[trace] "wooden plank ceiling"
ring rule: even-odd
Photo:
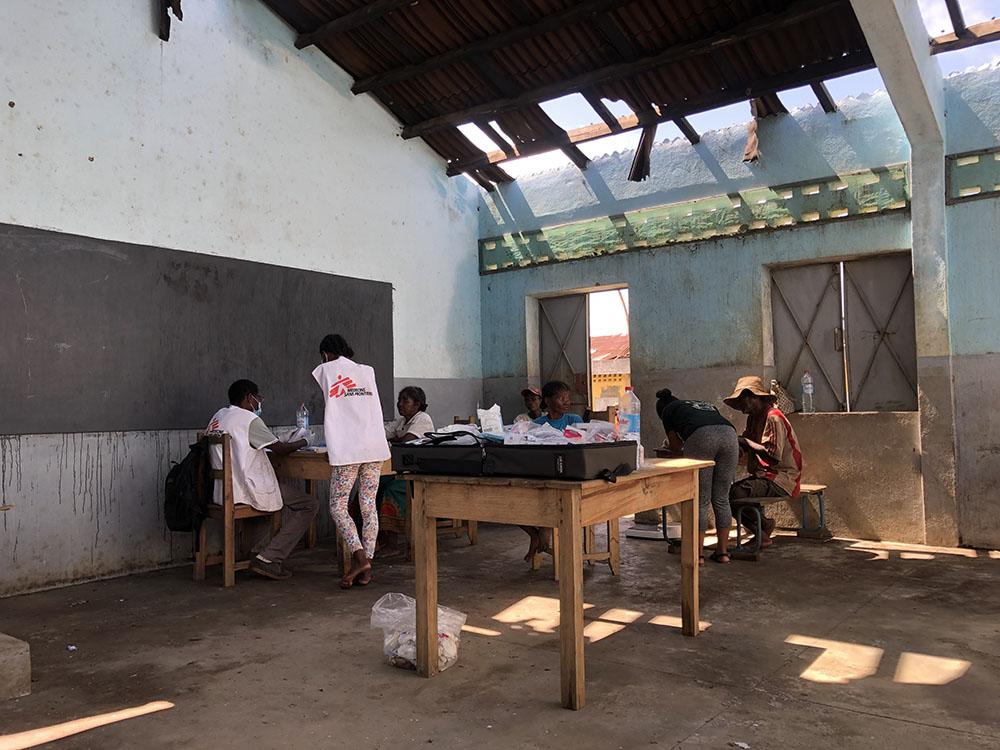
[[[834,108],[822,80],[874,67],[873,58],[848,0],[371,0],[262,0],[298,32],[296,47],[315,45],[354,78],[353,93],[374,95],[401,121],[403,138],[421,137],[448,162],[448,174],[467,173],[486,189],[511,179],[500,165],[504,160],[559,148],[582,169],[589,161],[576,144],[617,132],[636,129],[643,131],[630,178],[643,179],[649,172],[649,153],[658,123],[674,121],[693,143],[699,136],[684,117],[723,105],[755,99],[758,116],[784,111],[777,91],[810,84],[827,112]],[[552,121],[538,103],[574,92],[582,94],[595,110],[594,125],[567,132]],[[473,145],[456,126],[474,122],[498,146],[489,154]],[[624,101],[634,114],[619,119],[606,108],[601,99]]]

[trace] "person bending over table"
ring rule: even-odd
[[[699,531],[698,544],[700,564],[704,564],[703,550],[705,532],[708,526],[710,506],[714,512],[718,541],[711,558],[714,562],[729,563],[728,541],[732,519],[729,494],[735,478],[739,455],[739,448],[735,428],[713,405],[702,401],[690,401],[677,399],[668,388],[656,392],[656,411],[663,424],[671,451],[689,458],[715,461],[715,466],[699,470]]]
[[[729,495],[731,501],[753,497],[795,497],[799,495],[803,464],[799,441],[795,432],[784,413],[775,406],[777,397],[765,388],[761,378],[752,376],[739,378],[733,393],[723,402],[747,415],[746,429],[739,439],[741,453],[745,459],[748,475],[732,484]],[[761,547],[772,545],[771,536],[775,527],[775,520],[765,517],[762,512],[762,532]]]
[[[354,351],[340,334],[325,336],[320,345],[322,363],[311,373],[322,389],[325,402],[324,423],[328,458],[331,465],[330,500],[331,515],[352,556],[350,568],[344,575],[339,585],[348,590],[353,584],[366,585],[372,581],[372,565],[378,532],[377,493],[382,464],[390,455],[385,433],[381,407],[373,367],[353,362]],[[362,519],[361,536],[348,510],[349,498],[356,480],[359,486],[359,502]]]
[[[208,424],[207,431],[220,431],[230,434],[232,469],[233,499],[236,504],[247,504],[260,511],[278,511],[284,507],[289,510],[288,518],[261,551],[251,558],[249,568],[254,573],[272,579],[286,579],[293,574],[282,566],[307,530],[318,509],[318,502],[315,497],[287,485],[280,485],[264,448],[283,456],[308,445],[307,431],[298,429],[287,442],[280,441],[268,428],[261,418],[263,398],[256,383],[242,378],[231,384],[228,390],[229,406],[218,410]],[[209,447],[212,469],[223,469],[222,445],[214,444]],[[222,479],[214,482],[213,502],[221,504],[223,499]],[[270,526],[260,525],[262,537]]]
[[[569,386],[561,381],[550,381],[545,384],[541,391],[541,403],[546,412],[531,420],[537,424],[548,424],[557,430],[562,430],[569,426],[583,421],[582,417],[576,414],[568,412],[571,401],[571,391]],[[535,554],[543,552],[551,554],[552,550],[551,539],[551,529],[531,526],[520,526],[530,537],[529,549],[524,559],[530,562]],[[527,396],[525,400],[527,406]]]

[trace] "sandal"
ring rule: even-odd
[[[722,553],[718,551],[714,551],[709,558],[714,562],[722,564],[727,564],[731,562],[731,558],[728,552]]]

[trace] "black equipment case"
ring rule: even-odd
[[[607,443],[553,445],[505,445],[488,442],[482,445],[427,444],[421,445],[392,445],[392,470],[399,472],[472,476],[505,476],[530,478],[571,480],[610,479],[631,473],[636,469],[637,445],[633,440]]]
[[[482,475],[485,454],[483,444],[461,445],[446,443],[442,444],[395,444],[391,446],[392,470],[397,473],[404,472],[428,474],[465,475]]]

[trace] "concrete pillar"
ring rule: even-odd
[[[926,543],[951,546],[959,542],[956,500],[956,434],[947,283],[948,255],[945,208],[944,100],[943,77],[936,60],[930,55],[929,38],[916,0],[852,0],[853,6],[911,146],[911,232],[917,352],[918,400],[920,414],[922,477]]]

